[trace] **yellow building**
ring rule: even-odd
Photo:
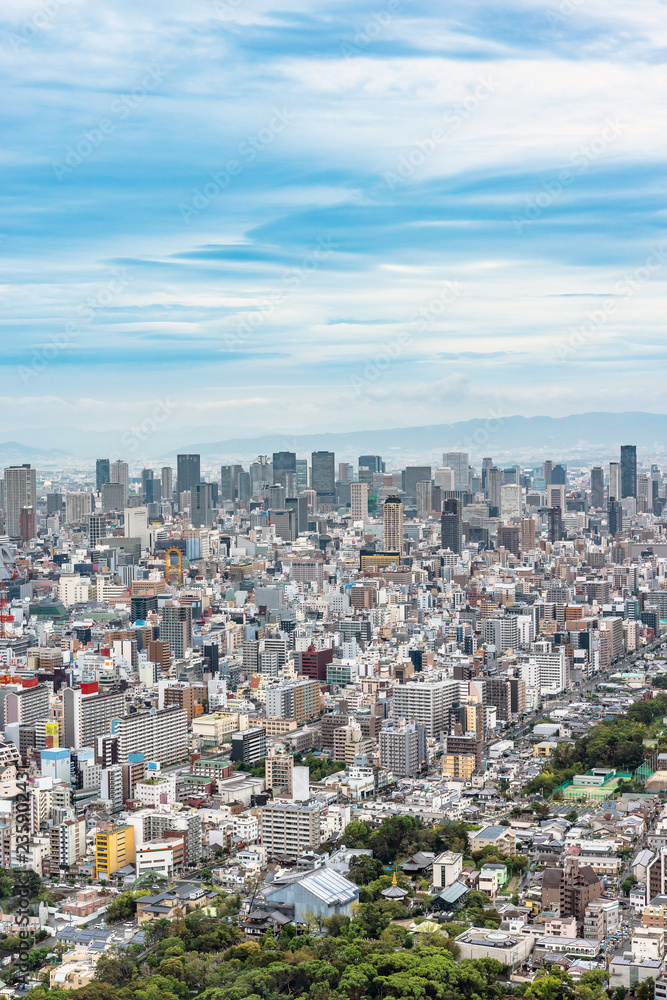
[[[95,869],[95,878],[107,880],[125,865],[135,863],[134,827],[126,824],[107,831],[100,831],[96,832],[95,848],[96,852]]]
[[[534,757],[545,758],[549,756],[558,744],[553,741],[544,741],[535,745],[534,750]]]
[[[449,775],[453,777],[462,779],[466,781],[470,780],[475,769],[476,763],[476,759],[474,754],[444,754],[442,760],[442,771],[443,775]]]

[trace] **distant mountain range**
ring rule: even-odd
[[[208,427],[158,430],[130,448],[128,435],[122,430],[88,431],[73,427],[54,427],[24,432],[27,444],[11,441],[0,444],[0,462],[4,465],[28,462],[45,469],[89,466],[96,457],[123,457],[135,468],[148,465],[174,464],[177,453],[200,453],[204,465],[250,461],[257,455],[286,449],[304,455],[316,450],[333,450],[338,460],[355,462],[360,454],[381,454],[391,468],[413,463],[441,464],[443,451],[467,451],[477,464],[486,455],[501,463],[515,460],[525,464],[546,458],[585,463],[607,460],[617,454],[621,444],[636,443],[639,455],[659,459],[667,454],[667,415],[642,412],[616,413],[594,412],[560,417],[489,416],[455,423],[412,427],[304,434],[267,433],[245,438],[219,439],[220,428]]]

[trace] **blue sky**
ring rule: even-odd
[[[503,4],[389,0],[310,3],[289,0],[278,9],[264,0],[212,0],[85,3],[81,0],[6,0],[0,18],[3,135],[1,166],[3,437],[20,439],[24,427],[129,428],[167,400],[170,427],[216,427],[220,439],[278,430],[290,432],[432,424],[495,414],[557,415],[595,410],[664,410],[664,296],[667,268],[665,221],[665,4],[654,0],[526,0]]]

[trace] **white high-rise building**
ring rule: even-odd
[[[520,486],[511,484],[501,486],[501,519],[508,520],[521,517],[522,509],[522,491]]]
[[[559,484],[551,484],[547,486],[548,506],[551,507],[560,507],[561,513],[561,517],[564,517],[566,513],[566,489],[565,485]]]
[[[455,484],[454,488],[458,490],[468,490],[468,476],[469,454],[460,452],[443,453],[443,466],[450,468],[454,472]]]
[[[6,524],[6,533],[11,538],[20,538],[20,515],[22,508],[31,507],[36,510],[36,470],[28,464],[17,466],[10,466],[4,470]]]
[[[411,681],[405,684],[395,686],[392,699],[392,712],[395,720],[402,718],[409,722],[424,726],[428,737],[437,738],[441,733],[448,730],[448,711],[459,699],[459,682],[455,680],[440,680],[427,682]]]
[[[140,538],[142,549],[148,548],[147,506],[140,506],[142,507],[124,508],[124,529],[126,538]]]
[[[351,516],[353,522],[360,521],[364,523],[368,522],[368,484],[352,482],[350,486],[351,506]]]
[[[609,462],[609,499],[613,498],[619,502],[621,499],[620,466],[620,462]]]
[[[455,475],[453,469],[446,467],[441,467],[435,470],[433,478],[434,484],[436,487],[440,487],[443,491],[451,491],[455,490]]]
[[[171,706],[160,710],[153,709],[149,712],[140,712],[120,718],[115,723],[114,734],[118,736],[118,762],[122,765],[128,763],[128,754],[143,753],[146,762],[155,762],[165,765],[179,762],[187,756],[187,719],[186,712],[177,706]]]
[[[386,552],[392,552],[403,553],[403,504],[400,498],[396,496],[390,496],[384,501],[383,510],[384,546]]]

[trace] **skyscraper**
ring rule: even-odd
[[[197,528],[206,527],[210,527],[212,523],[212,511],[213,507],[212,490],[212,484],[199,482],[191,487],[190,517],[193,527]]]
[[[417,511],[419,515],[428,515],[432,509],[432,485],[430,479],[422,482],[417,482],[416,489]]]
[[[453,498],[449,498],[444,500],[441,518],[441,544],[443,549],[447,549],[454,553],[459,554],[462,552],[462,527],[461,504],[459,500]]]
[[[621,495],[620,499],[637,496],[637,465],[636,446],[632,445],[625,445],[621,447],[620,463],[621,477]]]
[[[141,478],[142,484],[142,495],[145,501],[152,502],[153,500],[153,492],[152,483],[154,479],[154,471],[146,468],[142,470]]]
[[[455,478],[455,489],[468,491],[468,476],[469,454],[460,452],[447,452],[443,454],[443,466],[451,468],[453,470]]]
[[[567,485],[567,470],[565,466],[561,464],[557,464],[553,466],[549,485]]]
[[[623,510],[621,501],[610,498],[607,506],[608,518],[608,525],[609,533],[612,537],[622,530],[623,524]]]
[[[404,490],[407,497],[416,501],[416,487],[418,482],[430,481],[432,477],[432,471],[430,466],[418,467],[412,467],[408,466],[405,470],[404,483]]]
[[[127,502],[129,490],[129,468],[127,463],[119,459],[110,464],[110,477],[109,482],[119,484],[123,487],[123,503]]]
[[[595,508],[602,508],[604,500],[604,473],[602,467],[593,467],[591,470],[591,505]]]
[[[381,456],[371,455],[363,455],[358,457],[358,467],[369,469],[375,473],[379,473],[383,471],[383,462]]]
[[[291,452],[279,452],[273,454],[273,483],[286,487],[285,474],[291,472],[295,474],[297,470],[296,463],[296,454]]]
[[[177,489],[179,498],[181,493],[191,491],[192,487],[201,481],[200,464],[200,455],[196,454],[181,454],[177,456]]]
[[[351,503],[351,516],[353,521],[361,521],[366,522],[368,519],[368,495],[369,491],[368,484],[364,483],[355,483],[353,482],[350,487]]]
[[[100,491],[103,484],[110,481],[110,459],[98,459],[96,462],[96,490]]]
[[[499,467],[492,466],[487,469],[486,480],[486,493],[489,504],[489,512],[490,516],[494,517],[500,516],[502,476]]]
[[[296,462],[297,484],[297,488],[299,492],[308,489],[308,463],[307,459],[297,459]]]
[[[609,499],[613,499],[617,500],[621,499],[620,493],[621,489],[620,468],[620,463],[616,462],[609,462]]]
[[[161,495],[163,499],[171,500],[173,492],[173,473],[171,467],[163,467],[161,471]]]
[[[402,555],[403,549],[403,505],[399,496],[390,496],[384,501],[383,509],[384,547],[386,552],[396,552]]]
[[[33,510],[33,519],[37,501],[36,494],[36,471],[29,463],[18,466],[10,466],[4,470],[5,493],[6,531],[10,538],[21,538],[21,510],[30,506]],[[26,520],[25,529],[29,527]]]
[[[335,456],[333,452],[325,451],[312,452],[311,461],[311,488],[316,491],[318,503],[335,504]]]

